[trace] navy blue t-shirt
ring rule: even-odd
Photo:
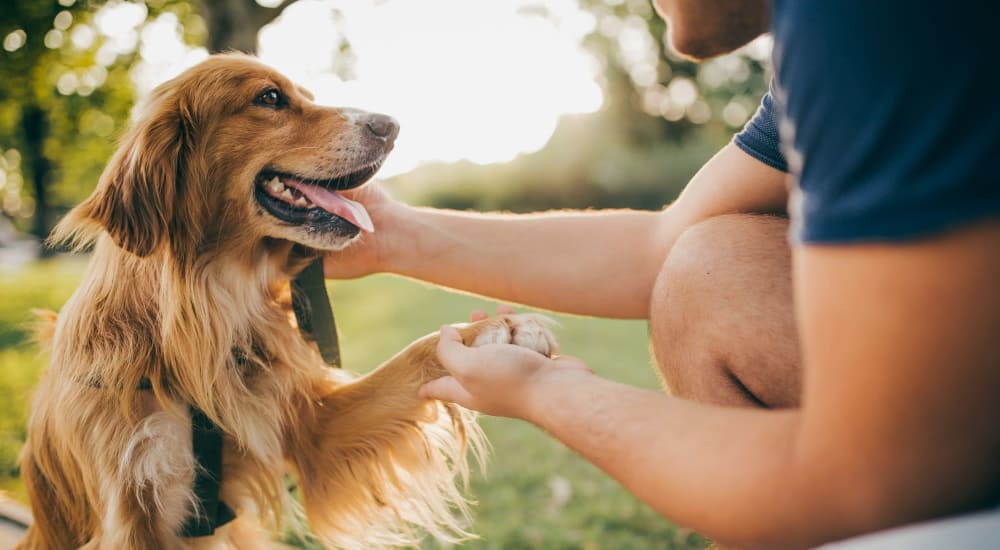
[[[763,99],[755,114],[740,132],[734,136],[733,140],[735,144],[748,154],[767,165],[784,172],[789,172],[787,161],[781,151],[780,139],[778,127],[778,116],[774,102],[774,83],[772,80],[770,89]]]
[[[775,82],[754,118],[733,141],[745,151],[765,163],[791,173],[794,182],[790,206],[794,238],[803,242],[897,241],[914,238],[1000,216],[1000,179],[994,166],[1000,162],[1000,45],[995,28],[1000,20],[1000,2],[961,0],[944,5],[926,0],[774,0],[772,12]]]

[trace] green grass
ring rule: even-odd
[[[45,357],[31,341],[31,333],[34,316],[31,311],[36,308],[58,310],[78,284],[86,262],[79,260],[37,263],[30,268],[11,273],[0,271],[0,489],[23,501],[24,495],[17,476],[17,455],[24,440],[31,392],[37,382]]]
[[[519,421],[484,416],[481,422],[494,448],[486,474],[475,474],[471,493],[477,501],[473,529],[481,538],[461,545],[468,549],[642,549],[703,548],[706,541],[692,532],[676,527],[653,512],[605,475],[535,427]],[[472,309],[494,310],[494,303],[392,276],[377,276],[329,284],[339,326],[345,367],[361,372],[371,369],[415,339],[445,323],[465,320]],[[0,273],[0,488],[18,498],[24,498],[17,476],[16,457],[23,439],[30,393],[46,360],[28,340],[32,308],[58,309],[77,285],[85,264],[82,260],[57,260],[40,263],[13,273]],[[557,331],[563,351],[580,357],[601,376],[641,387],[660,387],[647,351],[645,323],[556,316],[560,326]]]

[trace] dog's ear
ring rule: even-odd
[[[181,110],[174,99],[162,94],[152,100],[143,117],[137,120],[102,175],[97,188],[91,196],[77,207],[68,218],[87,223],[96,222],[106,230],[121,247],[141,257],[151,255],[167,238],[175,207],[180,175],[184,173],[183,163],[188,140]]]

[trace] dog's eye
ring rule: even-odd
[[[270,89],[260,94],[255,100],[254,103],[261,106],[276,108],[284,106],[286,103],[284,96],[276,89]]]

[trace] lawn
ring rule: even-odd
[[[519,421],[484,416],[481,422],[494,448],[486,474],[475,474],[471,492],[477,501],[473,529],[481,538],[461,545],[468,549],[642,549],[703,548],[705,540],[660,518],[605,475],[536,428]],[[393,276],[377,276],[329,284],[340,330],[345,367],[358,371],[369,370],[416,338],[447,322],[464,321],[473,308],[492,310],[494,304],[475,297],[446,292],[426,285]],[[45,359],[27,339],[31,308],[58,309],[76,286],[86,262],[78,258],[42,262],[14,272],[0,272],[0,488],[23,500],[16,468],[16,456],[23,438],[29,395]],[[557,331],[563,351],[580,357],[601,376],[641,387],[659,387],[648,353],[645,322],[555,316],[561,324]]]

